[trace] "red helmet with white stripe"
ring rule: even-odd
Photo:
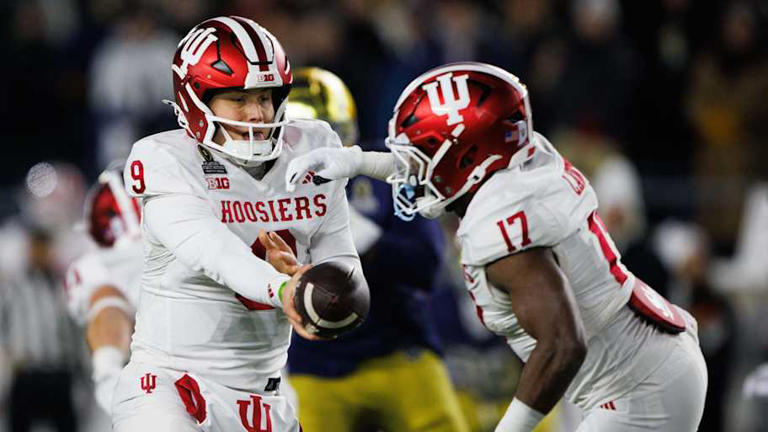
[[[287,123],[284,119],[285,104],[293,78],[288,60],[281,46],[275,37],[252,20],[236,16],[223,16],[206,20],[192,29],[179,43],[172,65],[174,88],[176,103],[168,102],[173,105],[180,124],[192,138],[215,151],[224,154],[240,164],[258,163],[278,157],[282,149],[282,126]],[[215,116],[207,105],[215,90],[230,89],[246,90],[270,87],[275,111],[275,118],[269,123],[241,122]],[[222,124],[248,128],[248,140],[233,140],[227,133],[223,133],[225,142],[220,144],[213,142],[214,132]],[[255,139],[255,130],[259,128],[270,128],[270,132],[265,139]]]
[[[387,145],[396,157],[396,172],[386,180],[392,185],[396,215],[408,220],[417,213],[430,218],[438,217],[449,204],[465,194],[476,191],[485,179],[498,170],[518,166],[532,156],[533,148],[531,111],[526,87],[512,74],[492,65],[472,62],[465,62],[445,65],[426,72],[408,85],[396,103],[390,124]]]
[[[91,189],[86,199],[85,218],[88,233],[95,242],[103,247],[111,247],[120,242],[134,240],[140,238],[140,212],[137,200],[130,197],[125,190],[121,171],[114,169],[108,169],[100,174],[98,181]]]

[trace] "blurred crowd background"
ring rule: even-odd
[[[7,155],[0,174],[0,429],[11,431],[5,420],[10,409],[30,409],[38,398],[61,398],[61,412],[52,414],[78,429],[39,428],[34,430],[102,430],[93,424],[87,353],[81,333],[67,318],[62,277],[68,263],[92,246],[82,230],[83,200],[89,185],[109,162],[127,156],[132,142],[148,134],[177,127],[171,110],[160,101],[172,97],[170,61],[178,40],[197,22],[222,13],[251,17],[271,31],[282,43],[293,66],[320,66],[340,75],[358,103],[361,145],[382,139],[395,100],[406,83],[431,67],[451,61],[476,60],[496,64],[519,76],[530,89],[534,126],[591,179],[600,199],[601,213],[630,269],[677,303],[691,310],[699,321],[701,342],[711,374],[703,431],[768,431],[768,374],[757,367],[768,360],[768,30],[768,2],[761,0],[361,0],[223,1],[187,0],[4,0],[0,5],[2,64],[0,68],[0,140]],[[519,366],[501,341],[480,328],[461,284],[460,270],[447,268],[444,289],[434,294],[433,318],[456,324],[443,326],[446,362],[457,387],[474,400],[510,400]],[[496,415],[477,404],[475,424],[488,428]],[[19,390],[19,379],[30,380],[22,388],[50,388],[50,392],[32,393]],[[10,320],[24,321],[23,331],[10,331]],[[445,220],[449,232],[456,221]]]

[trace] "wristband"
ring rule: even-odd
[[[278,289],[278,297],[282,303],[283,300],[283,295],[282,297],[284,287],[289,281],[287,280],[283,282]]]
[[[114,296],[104,297],[96,301],[90,308],[87,315],[87,323],[93,321],[98,315],[102,311],[107,308],[113,307],[121,310],[127,314],[132,320],[135,314],[135,310],[124,297]]]
[[[495,432],[531,432],[544,417],[544,415],[530,407],[515,397],[495,429]]]

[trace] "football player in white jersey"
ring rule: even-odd
[[[125,192],[121,172],[115,169],[108,169],[100,174],[97,184],[92,188],[86,201],[85,221],[88,233],[99,248],[80,257],[67,269],[66,286],[69,311],[75,321],[86,327],[86,337],[92,353],[92,367],[96,402],[109,414],[113,394],[120,373],[127,360],[130,338],[133,331],[134,314],[139,292],[139,282],[143,260],[143,253],[140,240],[138,203]]]
[[[127,191],[141,201],[144,268],[130,360],[120,376],[113,403],[113,427],[118,432],[173,431],[256,431],[295,432],[301,430],[292,407],[280,393],[280,372],[286,361],[292,327],[307,338],[293,304],[295,284],[305,267],[292,277],[280,273],[264,259],[266,251],[258,236],[265,231],[280,236],[302,263],[317,263],[330,260],[359,268],[360,264],[349,231],[345,181],[330,182],[312,190],[286,194],[284,182],[285,169],[292,158],[318,147],[341,148],[341,141],[325,121],[285,121],[283,112],[293,76],[286,56],[276,37],[251,20],[234,16],[211,18],[192,29],[180,42],[171,66],[176,100],[173,104],[182,128],[147,137],[135,143],[124,170]]]
[[[462,218],[458,232],[467,289],[477,305],[478,316],[489,329],[502,336],[525,363],[515,398],[495,430],[509,432],[530,431],[563,395],[585,412],[578,431],[616,432],[649,430],[673,432],[696,431],[702,414],[707,381],[706,367],[698,343],[696,322],[686,311],[668,302],[624,267],[617,251],[599,219],[594,191],[579,171],[564,160],[544,136],[534,132],[527,91],[515,76],[497,67],[479,63],[455,63],[436,68],[417,78],[404,90],[397,103],[389,127],[388,146],[392,153],[364,153],[359,149],[320,149],[293,161],[285,177],[290,191],[311,170],[314,184],[360,174],[387,179],[392,185],[397,212],[405,219],[419,213],[433,218],[448,210]]]

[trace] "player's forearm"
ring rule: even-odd
[[[584,358],[586,351],[581,344],[567,342],[563,344],[559,340],[556,347],[550,343],[539,341],[523,369],[522,374],[515,397],[495,429],[495,432],[531,432],[562,396],[578,370]]]
[[[393,153],[388,152],[362,151],[359,167],[359,174],[380,180],[386,180],[386,178],[394,172],[395,161]]]
[[[558,340],[553,342],[539,341],[529,358],[523,369],[515,397],[534,409],[545,414],[550,411],[561,398],[581,366],[586,355],[586,347],[580,340]]]
[[[220,283],[228,287],[239,294],[249,299],[260,303],[269,304],[278,307],[282,307],[282,303],[277,294],[282,283],[288,281],[291,277],[280,273],[272,266],[266,262],[252,255],[249,250],[245,251],[229,251],[221,250],[216,254],[211,254],[209,258],[211,262],[203,267],[205,274]]]
[[[245,297],[254,301],[275,306],[281,306],[280,300],[276,295],[280,285],[290,278],[278,272],[267,262],[255,256],[246,244],[215,217],[205,203],[194,197],[179,195],[158,198],[148,201],[144,210],[144,222],[148,232],[170,250],[179,261],[195,270],[202,271],[205,275]]]
[[[93,320],[88,323],[86,331],[86,337],[88,344],[93,352],[104,346],[113,346],[127,354],[133,327],[133,322],[123,310],[113,307],[109,307],[98,313]]]
[[[109,414],[114,390],[120,374],[127,359],[131,334],[133,327],[133,320],[126,312],[117,307],[107,307],[99,311],[87,325],[86,336],[88,343],[92,350],[92,376],[97,404]]]
[[[104,284],[95,289],[88,300],[88,312],[86,318],[86,338],[92,352],[104,346],[111,346],[115,347],[124,353],[128,352],[133,326],[133,317],[135,310],[128,302],[119,289],[110,284]]]

